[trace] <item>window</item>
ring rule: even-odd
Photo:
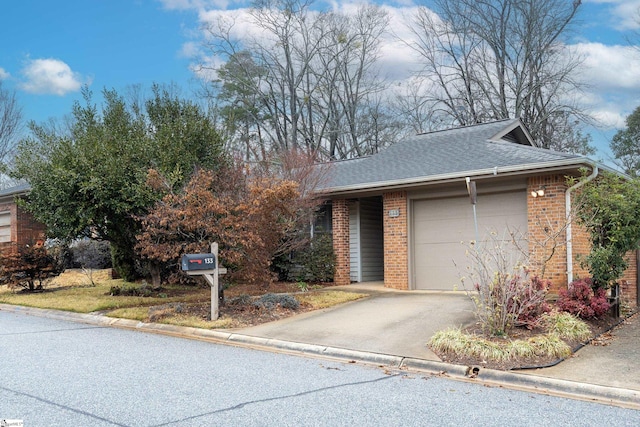
[[[6,211],[4,212],[0,212],[0,243],[11,242],[11,212]]]

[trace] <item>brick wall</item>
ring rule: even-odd
[[[349,228],[349,209],[347,200],[343,199],[334,199],[332,205],[333,248],[334,249],[335,261],[334,283],[337,285],[350,285],[350,271]]]
[[[557,294],[562,289],[566,289],[568,282],[566,251],[566,216],[565,195],[567,187],[565,177],[561,175],[534,177],[528,179],[528,223],[530,259],[534,273],[543,275],[545,279],[551,280],[551,294]],[[589,271],[581,266],[580,258],[588,254],[590,250],[590,240],[588,232],[582,227],[573,222],[571,229],[573,279],[589,277]],[[621,295],[624,304],[635,307],[637,299],[637,264],[635,250],[627,256],[629,266],[622,278]],[[532,197],[530,192],[543,188],[545,196]]]
[[[18,207],[17,209],[16,234],[16,238],[18,245],[32,245],[39,242],[44,242],[45,238],[46,229],[44,225],[36,221],[30,213]]]
[[[10,212],[11,218],[11,242],[4,243],[0,243],[0,247],[4,248],[11,247],[15,242],[19,245],[31,245],[39,242],[43,242],[45,238],[46,229],[44,225],[36,221],[30,213],[17,206],[15,202],[0,203],[0,212]]]
[[[532,177],[528,179],[527,198],[529,249],[531,267],[534,273],[552,282],[551,293],[557,293],[562,287],[566,287],[567,279],[566,246],[566,220],[565,197],[566,187],[564,175],[552,175],[550,176]],[[536,197],[531,197],[531,191],[544,190],[544,195]]]
[[[407,199],[407,193],[402,191],[383,194],[383,219],[384,241],[384,279],[385,287],[400,289],[409,289],[408,256]],[[389,210],[397,210],[400,214],[394,217],[389,215]]]
[[[625,272],[620,282],[620,291],[622,304],[629,307],[637,307],[638,296],[637,277],[638,272],[637,265],[637,252],[633,251],[627,255],[626,260],[628,263],[629,267]]]

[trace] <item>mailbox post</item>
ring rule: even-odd
[[[181,262],[182,270],[189,275],[202,275],[209,282],[211,289],[211,320],[217,320],[219,316],[219,307],[218,298],[219,288],[218,275],[226,273],[226,268],[219,268],[218,257],[218,243],[215,242],[211,244],[211,253],[207,254],[189,254],[183,255]]]

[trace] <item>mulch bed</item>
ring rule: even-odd
[[[311,306],[301,303],[298,309],[284,308],[278,305],[273,307],[259,307],[249,303],[233,303],[234,299],[243,296],[247,296],[254,300],[261,296],[269,293],[278,294],[290,294],[302,291],[298,283],[286,282],[275,282],[265,286],[248,285],[244,284],[234,285],[224,290],[224,302],[219,305],[219,319],[232,319],[232,328],[237,328],[253,326],[285,318],[312,310]],[[211,320],[211,307],[209,302],[182,304],[181,314],[194,316],[204,320]],[[323,289],[333,286],[333,283],[308,283],[306,289],[311,290]]]

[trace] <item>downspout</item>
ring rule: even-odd
[[[593,180],[597,176],[599,171],[597,165],[593,163],[592,168],[592,173],[585,179],[568,188],[565,193],[565,209],[567,222],[566,239],[567,274],[568,284],[570,284],[573,280],[573,263],[572,246],[571,199],[571,192],[577,189],[583,185]]]

